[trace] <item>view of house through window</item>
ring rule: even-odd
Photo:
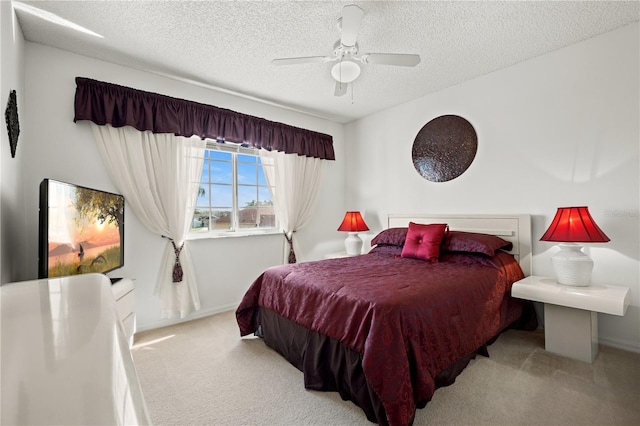
[[[191,233],[231,233],[235,232],[244,233],[251,231],[265,231],[277,229],[278,225],[269,188],[264,175],[263,164],[256,150],[229,143],[210,143],[206,149],[198,196],[191,229]]]

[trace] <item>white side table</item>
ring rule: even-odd
[[[511,292],[513,297],[544,303],[545,350],[558,354],[591,363],[596,357],[598,350],[598,333],[597,314],[602,313],[623,316],[629,304],[629,291],[627,287],[601,285],[593,284],[586,287],[575,287],[557,284],[556,280],[552,278],[533,276],[529,276],[513,284]]]
[[[341,252],[336,252],[327,254],[323,257],[326,259],[331,259],[349,257],[357,256],[360,254],[353,255],[349,255],[345,252],[347,251],[339,251]]]

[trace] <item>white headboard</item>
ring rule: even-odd
[[[461,215],[431,214],[389,214],[388,219],[388,227],[407,227],[410,222],[425,224],[434,223],[447,223],[450,230],[482,233],[495,235],[513,243],[513,248],[510,252],[518,261],[526,276],[532,275],[532,251],[531,228],[531,215],[477,215],[467,214]]]

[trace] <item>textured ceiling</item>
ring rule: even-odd
[[[81,1],[24,1],[20,2],[52,13],[99,34],[100,38],[57,25],[20,10],[16,11],[25,39],[126,66],[189,80],[341,122],[347,122],[603,33],[640,20],[639,1],[608,2],[604,1],[412,1],[337,2],[319,1]],[[269,62],[274,58],[329,55],[340,36],[336,23],[343,5],[358,4],[365,12],[358,38],[361,52],[397,53],[418,53],[423,61],[415,68],[364,64],[362,73],[346,96],[334,97],[334,81],[330,75],[331,64],[317,63],[276,67]]]

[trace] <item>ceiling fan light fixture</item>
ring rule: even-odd
[[[332,77],[337,81],[343,83],[349,83],[355,80],[360,74],[361,70],[359,66],[355,62],[349,61],[340,61],[333,66],[331,72]]]

